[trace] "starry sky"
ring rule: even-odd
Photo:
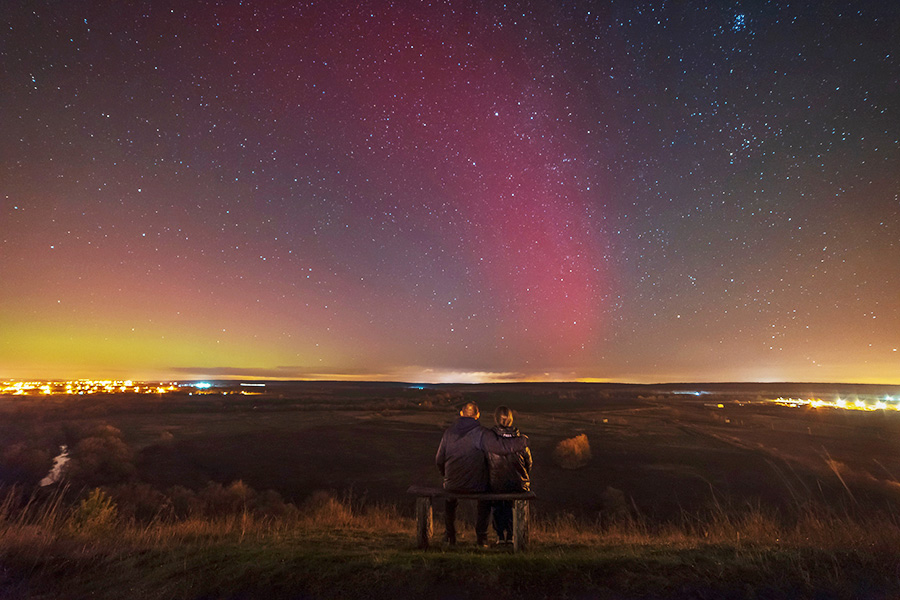
[[[900,382],[900,3],[879,1],[431,2],[272,1],[90,2],[5,0],[0,21],[0,378],[222,378],[359,379],[446,382],[535,380]]]

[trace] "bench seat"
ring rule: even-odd
[[[417,485],[412,485],[408,488],[407,493],[417,497],[416,504],[416,523],[418,548],[428,549],[433,532],[433,498],[466,500],[513,501],[513,551],[518,552],[524,550],[528,543],[528,524],[529,520],[528,501],[535,499],[536,495],[533,491],[510,493],[478,492],[457,492],[447,491],[442,488]]]

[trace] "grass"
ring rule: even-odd
[[[354,507],[352,500],[325,496],[284,518],[262,518],[242,511],[219,518],[198,517],[141,524],[120,519],[102,493],[89,495],[79,503],[68,507],[59,494],[18,506],[11,491],[0,505],[0,598],[90,598],[183,599],[218,598],[381,598],[385,597],[596,598],[666,597],[679,598],[884,598],[900,596],[900,523],[887,515],[854,516],[811,509],[789,526],[755,508],[734,515],[722,510],[686,517],[678,524],[658,525],[631,518],[603,527],[567,516],[533,520],[531,551],[514,555],[505,548],[476,549],[469,524],[459,546],[421,551],[414,547],[413,522],[391,506]]]

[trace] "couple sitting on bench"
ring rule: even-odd
[[[499,407],[494,414],[496,425],[492,430],[482,426],[478,421],[480,414],[477,403],[469,402],[461,410],[459,419],[444,432],[436,457],[436,463],[443,477],[443,488],[449,492],[470,493],[494,492],[499,493],[530,491],[529,473],[533,463],[527,438],[514,427],[512,410],[504,406]],[[477,500],[476,539],[479,546],[486,548],[488,523],[493,509],[494,526],[501,544],[512,542],[513,515],[512,500]],[[458,499],[447,498],[445,510],[446,543],[456,544],[455,519]]]

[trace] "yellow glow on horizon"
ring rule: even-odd
[[[205,325],[197,332],[169,323],[154,332],[135,330],[119,321],[105,329],[97,322],[72,323],[61,321],[39,323],[5,315],[0,324],[4,335],[0,348],[0,377],[23,379],[93,379],[157,381],[203,377],[275,380],[397,381],[416,383],[527,383],[532,382],[631,383],[650,384],[680,381],[727,382],[758,382],[756,371],[689,372],[667,372],[612,371],[606,376],[601,369],[585,367],[555,371],[471,370],[412,364],[366,363],[366,354],[344,354],[339,351],[317,348],[310,340],[268,338],[262,335],[235,333],[227,337]],[[786,371],[778,373],[782,381],[888,385],[900,385],[900,368],[883,362],[856,369],[849,365],[827,365],[828,380],[811,376],[825,371]]]
[[[4,336],[10,343],[0,345],[0,376],[21,379],[47,379],[55,377],[66,380],[86,379],[97,380],[115,379],[124,381],[130,379],[161,380],[191,377],[187,369],[202,373],[205,368],[213,372],[232,367],[252,367],[313,362],[313,355],[305,356],[294,348],[289,351],[258,340],[241,339],[227,342],[178,330],[161,329],[158,334],[126,332],[102,333],[92,326],[11,323],[4,330]]]

